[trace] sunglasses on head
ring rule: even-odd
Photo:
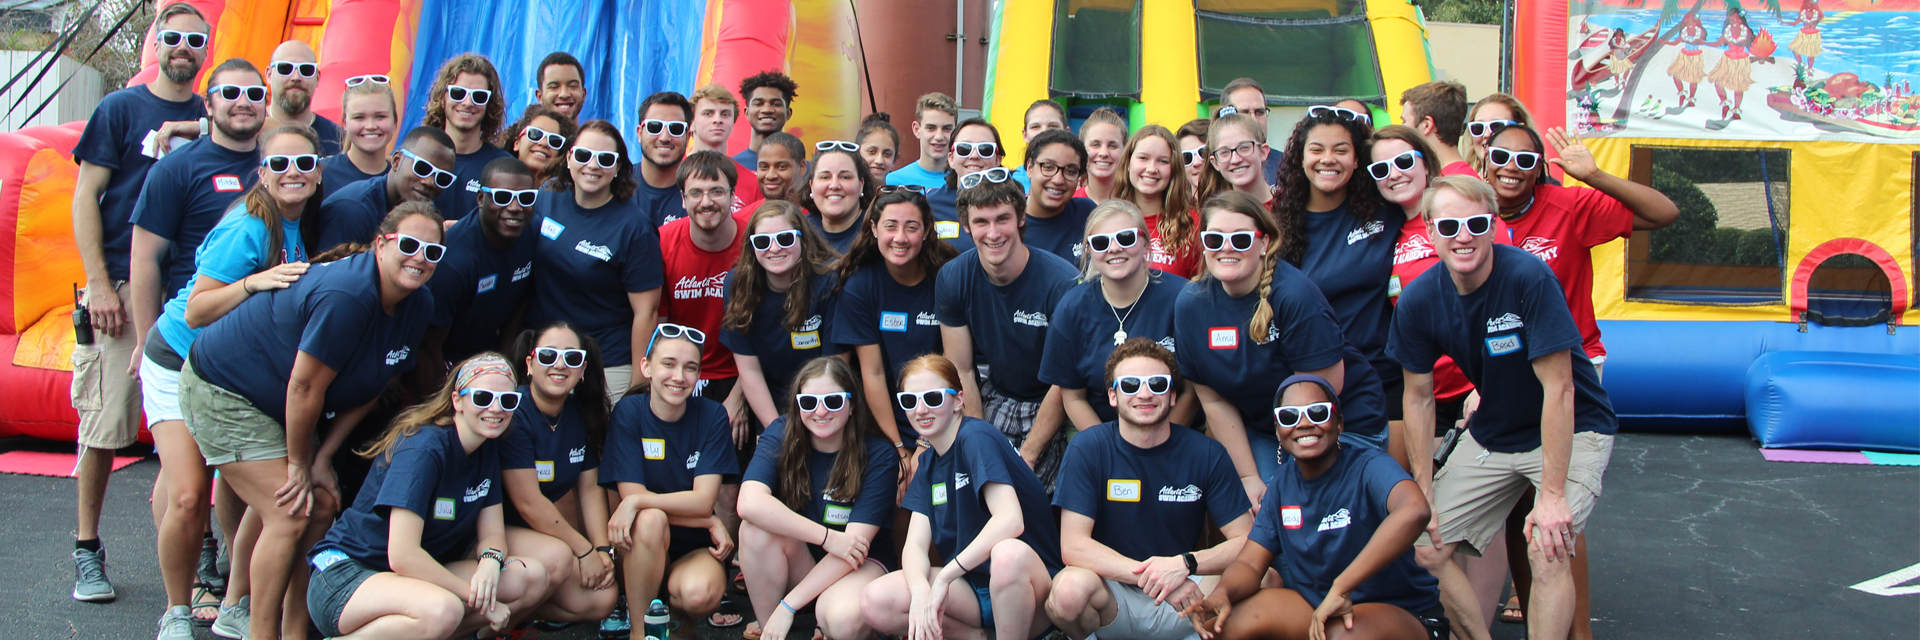
[[[603,168],[610,169],[616,167],[620,160],[619,154],[612,151],[600,151],[577,146],[572,149],[572,160],[576,163],[584,165],[591,163]]]
[[[1229,247],[1235,251],[1249,251],[1253,246],[1254,242],[1261,234],[1256,231],[1223,232],[1207,231],[1201,233],[1202,245],[1206,251],[1222,251]]]
[[[487,187],[480,187],[481,193],[490,194],[494,205],[502,207],[509,206],[517,200],[522,207],[532,207],[537,200],[538,194],[538,189],[515,190],[499,189]]]
[[[460,390],[459,395],[468,397],[475,408],[483,410],[496,407],[507,412],[517,411],[522,399],[522,394],[516,391],[504,392],[498,392],[482,389],[470,389]]]
[[[1236,107],[1230,106],[1223,106],[1215,117],[1223,117],[1243,112]],[[1254,108],[1245,112],[1248,115],[1256,117],[1266,116],[1270,112],[1269,108],[1263,106]]]
[[[847,408],[851,395],[848,391],[823,394],[795,394],[796,407],[802,412],[813,412],[823,407],[828,412],[838,412]]]
[[[1396,169],[1403,173],[1409,172],[1417,165],[1418,159],[1424,157],[1418,150],[1411,150],[1397,155],[1390,159],[1372,163],[1368,165],[1367,169],[1370,175],[1376,180],[1384,180],[1391,175],[1391,171]]]
[[[798,244],[801,235],[800,231],[790,229],[773,233],[753,234],[749,236],[749,241],[754,250],[761,252],[769,251],[776,245],[782,248],[791,248]]]
[[[449,100],[457,102],[468,102],[477,106],[489,104],[493,91],[486,89],[470,89],[458,86],[448,86],[445,91]]]
[[[1322,425],[1330,421],[1333,409],[1332,402],[1319,402],[1303,406],[1281,406],[1273,409],[1273,415],[1278,426],[1284,429],[1291,429],[1297,427],[1303,418],[1308,422],[1315,425]]]
[[[1118,376],[1112,386],[1123,395],[1131,396],[1139,393],[1143,387],[1154,395],[1164,395],[1171,390],[1171,376],[1163,374],[1148,376]]]
[[[1114,233],[1102,234],[1089,234],[1085,239],[1089,249],[1095,253],[1105,253],[1116,248],[1132,248],[1138,243],[1139,233],[1137,229],[1125,229]]]
[[[702,330],[670,323],[659,323],[656,327],[649,341],[645,354],[650,357],[652,348],[659,338],[675,339],[683,338],[703,347],[708,337]]]
[[[268,87],[257,85],[239,85],[224,84],[209,86],[208,91],[208,96],[217,96],[228,101],[235,101],[244,96],[247,101],[255,103],[265,102],[268,94]]]
[[[1182,150],[1181,157],[1183,166],[1189,167],[1198,166],[1208,157],[1206,146],[1202,146],[1194,149]]]
[[[1310,117],[1337,116],[1345,120],[1354,121],[1370,124],[1371,120],[1370,115],[1342,107],[1322,105],[1310,107],[1307,112]]]
[[[925,192],[926,188],[920,185],[886,185],[879,188],[879,193],[884,194],[892,193],[898,191],[908,191],[917,194],[921,194]]]
[[[443,189],[451,187],[458,177],[451,172],[439,168],[410,150],[401,149],[400,153],[404,156],[413,160],[412,172],[417,178],[431,178],[435,185]]]
[[[859,146],[855,143],[846,141],[826,140],[815,143],[814,148],[818,151],[824,152],[837,149],[844,151],[856,153],[859,151]]]
[[[297,75],[304,78],[312,78],[318,74],[318,67],[316,63],[302,62],[275,61],[270,63],[269,68],[273,73],[282,76],[292,76]]]
[[[390,240],[397,240],[398,249],[403,255],[412,256],[424,253],[423,257],[430,263],[437,263],[445,256],[446,245],[426,242],[420,239],[406,234],[396,233],[389,233],[381,237]]]
[[[1510,120],[1500,119],[1502,120],[1474,121],[1467,122],[1467,129],[1470,136],[1477,138],[1484,137],[1492,133],[1495,128],[1502,126],[1508,126],[1520,124],[1518,122]]]
[[[156,38],[159,43],[168,47],[178,47],[184,42],[186,47],[190,49],[202,49],[206,47],[208,40],[208,34],[196,32],[185,32],[174,30],[162,30],[157,32]]]
[[[278,174],[285,174],[290,168],[300,173],[310,173],[316,169],[320,157],[314,154],[301,154],[297,155],[270,155],[263,158],[262,165],[272,172]]]
[[[959,392],[953,389],[937,389],[918,393],[910,392],[900,392],[896,394],[896,401],[903,411],[912,411],[923,405],[930,409],[936,409],[945,405],[947,395],[958,395]]]
[[[585,364],[587,353],[581,349],[564,349],[552,347],[540,347],[535,349],[533,355],[537,364],[546,367],[552,367],[563,362],[566,368],[582,368]]]
[[[649,135],[659,135],[664,131],[670,137],[678,138],[686,135],[688,123],[680,121],[669,121],[653,119],[647,119],[642,122],[643,131]]]
[[[1539,166],[1542,158],[1541,154],[1536,152],[1515,151],[1501,147],[1489,146],[1487,153],[1487,158],[1490,163],[1496,166],[1506,166],[1511,164],[1524,171],[1530,171]]]
[[[368,82],[381,85],[386,85],[390,83],[390,76],[379,74],[366,74],[347,78],[344,82],[349,87],[355,87]]]
[[[953,154],[963,158],[992,158],[998,156],[998,144],[990,142],[971,143],[967,142],[960,142],[953,145]]]
[[[1493,227],[1493,216],[1489,214],[1481,214],[1462,218],[1437,218],[1433,219],[1436,234],[1446,238],[1454,238],[1459,235],[1463,228],[1470,236],[1481,236],[1490,232]]]
[[[980,185],[984,182],[999,183],[1005,182],[1011,178],[1011,171],[1003,167],[996,167],[959,177],[959,186],[963,189],[971,189]]]
[[[564,149],[566,142],[565,138],[559,134],[546,131],[538,127],[528,126],[523,131],[523,136],[533,143],[544,144],[555,150]]]

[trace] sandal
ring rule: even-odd
[[[221,596],[205,583],[197,582],[192,585],[190,601],[190,606],[194,623],[201,625],[210,625],[217,619],[221,606]]]
[[[743,630],[742,637],[746,640],[760,640],[762,633],[757,620],[749,624],[747,628]]]
[[[1509,599],[1498,616],[1498,620],[1503,623],[1514,624],[1524,624],[1527,620],[1524,612],[1520,605],[1518,597],[1516,596]]]
[[[738,611],[737,606],[732,597],[723,597],[719,606],[706,620],[708,626],[718,629],[732,628],[740,626],[746,622],[745,616]],[[723,623],[718,621],[724,617],[731,617],[732,621]]]

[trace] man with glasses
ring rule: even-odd
[[[310,127],[315,133],[319,142],[319,155],[325,157],[340,154],[342,149],[343,133],[340,125],[311,111],[311,102],[320,74],[315,53],[305,41],[289,40],[276,47],[266,71],[267,83],[271,90],[272,103],[268,113],[270,125],[300,125]]]
[[[739,103],[728,89],[715,83],[700,88],[690,96],[694,112],[687,149],[689,155],[701,151],[712,150],[723,154],[739,115]],[[747,209],[765,199],[757,185],[757,177],[754,168],[735,160],[737,177],[731,187],[735,200],[732,206],[734,210]]]
[[[636,128],[637,155],[641,157],[639,165],[640,178],[633,197],[635,206],[648,215],[650,224],[656,231],[670,222],[687,216],[678,179],[679,167],[685,157],[694,105],[678,92],[662,91],[649,96],[638,109],[642,120]]]
[[[1031,250],[1023,241],[1025,196],[1005,168],[995,168],[962,177],[956,207],[976,246],[943,266],[936,281],[936,316],[940,323],[944,355],[961,371],[967,416],[985,419],[1001,428],[1051,493],[1067,439],[1064,409],[1059,389],[1039,380],[1039,370],[1054,308],[1076,282],[1079,272],[1074,265],[1050,252]],[[976,345],[981,345],[979,362],[985,373],[976,381]]]
[[[936,92],[922,95],[916,104],[916,118],[912,125],[912,131],[919,144],[919,159],[886,175],[886,185],[917,186],[927,190],[946,186],[948,167],[948,156],[958,120],[959,106],[952,98],[943,93]]]
[[[390,158],[388,174],[357,182],[336,190],[327,196],[321,207],[318,223],[312,230],[317,240],[309,245],[316,254],[344,244],[371,242],[380,222],[392,208],[404,202],[415,201],[435,202],[454,187],[457,178],[448,168],[455,162],[454,141],[441,129],[421,125],[410,131]],[[475,195],[476,206],[481,199]]]
[[[1489,637],[1475,593],[1452,555],[1457,550],[1478,556],[1492,541],[1527,488],[1538,492],[1526,520],[1527,553],[1533,576],[1527,637],[1548,639],[1567,638],[1574,613],[1574,580],[1570,568],[1576,541],[1600,493],[1617,423],[1607,395],[1582,345],[1582,336],[1551,269],[1522,249],[1494,243],[1493,219],[1498,207],[1493,189],[1475,177],[1436,177],[1420,203],[1447,276],[1416,279],[1400,296],[1386,352],[1404,367],[1407,440],[1413,476],[1431,503],[1433,517],[1416,548],[1420,563],[1438,577],[1447,615],[1461,636],[1481,640]],[[1442,354],[1453,358],[1481,395],[1481,404],[1438,478],[1433,473],[1434,402],[1431,369]]]
[[[488,142],[496,137],[503,124],[505,99],[494,65],[484,56],[469,53],[457,56],[442,65],[428,94],[427,113],[421,124],[443,130],[451,140],[455,156],[449,166],[436,161],[435,165],[454,173],[455,181],[435,198],[435,206],[446,220],[457,220],[476,210],[482,174],[485,166],[493,160],[513,155]]]
[[[747,237],[747,212],[732,213],[733,194],[730,185],[737,181],[736,162],[717,150],[695,151],[678,165],[676,176],[687,216],[662,225],[659,234],[666,287],[658,309],[660,321],[694,328],[718,337],[725,308],[724,287],[728,274],[738,260]],[[732,352],[717,339],[702,344],[701,395],[717,401],[726,401],[736,394],[734,383],[738,375]],[[728,408],[745,411],[744,398]]]
[[[1242,77],[1229,82],[1221,93],[1223,107],[1232,107],[1235,112],[1251,116],[1263,131],[1268,129],[1268,118],[1269,112],[1264,91],[1256,81],[1250,78]],[[1278,185],[1278,173],[1282,164],[1282,154],[1280,150],[1270,148],[1264,162],[1264,170],[1267,184]]]
[[[733,157],[743,166],[757,166],[759,150],[768,136],[782,132],[793,114],[792,104],[797,95],[797,84],[785,74],[778,71],[768,70],[743,79],[740,88],[740,97],[746,102],[745,109],[752,135],[747,148]]]
[[[189,3],[174,3],[159,9],[154,24],[153,50],[160,69],[151,81],[107,94],[93,112],[72,154],[79,167],[72,200],[74,238],[87,280],[81,305],[88,310],[93,340],[74,349],[72,403],[78,413],[77,514],[74,599],[92,602],[112,601],[117,595],[105,572],[106,555],[98,537],[98,522],[115,450],[135,443],[139,427],[141,393],[136,376],[129,369],[139,339],[119,291],[130,277],[133,209],[151,167],[165,154],[174,135],[198,136],[207,109],[191,85],[204,63],[211,29],[203,15]]]
[[[1053,505],[1061,509],[1062,555],[1068,567],[1056,575],[1046,605],[1049,618],[1071,638],[1082,640],[1095,633],[1108,640],[1180,640],[1194,633],[1182,612],[1205,596],[1198,577],[1221,574],[1233,563],[1253,526],[1252,507],[1223,445],[1205,435],[1170,422],[1182,382],[1174,354],[1147,337],[1134,337],[1117,346],[1106,361],[1107,401],[1117,410],[1117,420],[1092,427],[1075,438],[1067,449]],[[1227,539],[1210,548],[1196,551],[1210,515]]]
[[[1027,227],[1023,236],[1027,246],[1052,253],[1074,264],[1078,264],[1082,249],[1087,217],[1097,205],[1090,199],[1073,195],[1083,183],[1087,154],[1084,144],[1080,139],[1064,129],[1048,129],[1028,139],[1025,164],[1020,171],[1030,171],[1034,184],[1028,193],[1025,205]]]
[[[445,232],[446,257],[438,265],[428,283],[435,307],[421,342],[422,366],[415,368],[416,389],[424,391],[439,389],[450,363],[459,363],[478,353],[496,350],[504,352],[514,337],[503,330],[530,290],[533,256],[539,236],[528,232],[537,198],[566,196],[539,190],[530,168],[519,160],[511,157],[493,160],[482,171],[482,190],[476,195],[478,214],[460,220]]]
[[[1434,152],[1442,168],[1441,174],[1478,177],[1478,173],[1462,157],[1457,147],[1464,131],[1469,106],[1464,85],[1452,80],[1427,82],[1406,90],[1401,97],[1403,123],[1416,130]]]
[[[536,79],[539,84],[536,88],[536,101],[579,121],[586,92],[584,88],[584,68],[577,58],[565,51],[556,51],[544,57],[537,68]]]
[[[1040,99],[1031,104],[1025,113],[1021,133],[1024,141],[1030,145],[1041,132],[1059,130],[1071,132],[1068,123],[1065,108],[1058,102],[1051,99]],[[1032,189],[1027,168],[1023,166],[1015,169],[1013,177],[1024,188]]]

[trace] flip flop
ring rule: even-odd
[[[1526,621],[1525,612],[1521,609],[1517,596],[1509,599],[1498,616],[1498,620],[1503,623],[1514,624],[1524,624]]]
[[[732,597],[723,597],[719,606],[706,620],[708,626],[718,629],[723,629],[737,627],[745,624],[746,620],[743,614],[739,612]],[[723,624],[715,621],[722,616],[729,616],[735,619],[731,622]]]

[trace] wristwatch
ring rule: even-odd
[[[1181,556],[1190,575],[1198,575],[1197,566],[1197,559],[1193,553],[1187,552]]]
[[[593,551],[607,554],[611,562],[617,560],[617,552],[615,547],[611,546],[603,546],[599,547],[595,547]]]

